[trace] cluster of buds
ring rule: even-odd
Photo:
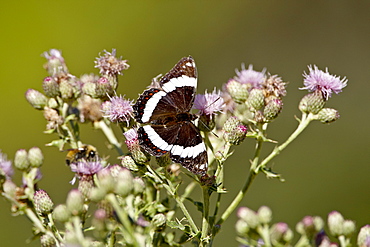
[[[286,95],[285,82],[283,82],[281,78],[276,75],[266,75],[264,69],[262,72],[258,72],[253,69],[251,64],[247,70],[243,65],[241,71],[237,71],[237,76],[229,80],[225,85],[226,92],[224,96],[229,95],[233,101],[230,106],[232,111],[235,111],[235,115],[239,117],[244,122],[265,123],[270,122],[276,118],[281,111],[283,106],[282,97]]]
[[[237,214],[238,220],[236,224],[236,229],[239,236],[238,242],[248,246],[257,246],[258,244],[270,246],[290,246],[293,239],[293,232],[286,223],[281,222],[270,225],[272,218],[272,211],[267,207],[262,205],[257,212],[245,207],[240,207]],[[311,246],[310,243],[315,243],[315,246],[324,247],[338,246],[338,244],[331,241],[329,237],[324,230],[325,224],[324,220],[320,217],[316,216],[305,216],[296,226],[296,231],[301,235],[296,246]],[[327,223],[329,230],[330,236],[335,238],[339,241],[341,246],[350,246],[350,238],[355,232],[356,227],[354,222],[350,220],[345,220],[339,212],[335,211],[329,213]],[[366,246],[370,246],[370,226],[365,224],[361,229],[358,235],[357,240],[358,246],[364,247]]]
[[[114,121],[123,121],[128,122],[132,113],[131,101],[125,100],[121,97],[114,96],[116,90],[118,85],[118,75],[122,75],[122,71],[129,68],[127,61],[116,57],[116,51],[108,52],[104,50],[104,54],[98,57],[95,62],[96,66],[100,71],[100,75],[88,74],[83,75],[79,78],[69,73],[66,63],[60,51],[53,49],[43,54],[47,61],[45,67],[49,75],[43,80],[43,93],[33,89],[29,89],[26,93],[26,98],[31,105],[36,109],[44,111],[44,116],[47,121],[46,129],[50,132],[57,130],[61,137],[65,128],[64,124],[75,117],[81,122],[96,122],[101,120],[105,116]],[[112,101],[113,107],[116,106],[114,111],[106,104],[103,110],[102,103]]]

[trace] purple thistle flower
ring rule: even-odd
[[[261,87],[261,83],[263,83],[265,79],[265,75],[266,69],[263,69],[262,72],[258,72],[254,70],[253,69],[253,65],[249,65],[248,69],[245,69],[245,65],[243,63],[242,66],[242,70],[240,71],[236,70],[236,74],[238,75],[233,78],[242,84],[248,84],[252,85],[253,89],[255,87],[259,88]]]
[[[122,57],[118,58],[116,56],[116,50],[114,49],[113,48],[111,53],[104,50],[104,54],[97,58],[96,59],[95,63],[95,67],[100,69],[100,74],[103,75],[108,75],[112,76],[121,75],[123,70],[127,70],[129,67],[128,63],[127,65],[127,60],[122,60]]]
[[[64,63],[64,57],[63,59],[62,55],[61,51],[60,51],[56,49],[51,49],[48,54],[48,52],[45,52],[41,55],[43,56],[48,60],[57,59],[62,63]]]
[[[331,96],[332,92],[337,94],[341,92],[344,87],[346,87],[348,81],[345,77],[340,80],[340,76],[330,75],[327,67],[325,72],[321,70],[319,70],[317,66],[313,64],[313,67],[308,65],[309,71],[308,75],[305,71],[303,75],[304,77],[304,83],[305,87],[299,89],[306,89],[312,92],[318,90],[322,92],[324,97],[327,100]]]
[[[14,172],[13,168],[12,167],[12,162],[8,160],[6,154],[3,154],[0,149],[0,174],[2,173],[7,179],[11,178],[13,176]]]
[[[212,93],[207,93],[207,90],[204,95],[202,94],[197,94],[195,97],[193,108],[199,110],[201,115],[211,115],[221,111],[224,106],[224,101],[222,97],[221,96],[220,97],[221,93],[220,91],[216,92],[216,88]]]
[[[82,160],[75,163],[71,163],[70,165],[71,171],[76,173],[81,176],[85,175],[89,175],[92,176],[104,168],[99,160],[91,161]]]
[[[110,121],[113,122],[121,122],[126,121],[127,124],[129,124],[129,121],[132,116],[133,110],[132,105],[132,101],[126,100],[121,96],[114,96],[110,98],[110,101],[104,102],[102,106],[103,111],[105,115],[105,117],[109,117]]]
[[[125,142],[128,148],[131,152],[135,150],[135,149],[139,149],[139,145],[138,136],[137,130],[132,128],[133,129],[130,129],[124,133],[125,138],[126,138]]]

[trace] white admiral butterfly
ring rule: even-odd
[[[195,115],[190,113],[194,101],[197,84],[197,72],[193,58],[190,56],[183,58],[166,74],[161,78],[157,87],[153,87],[147,90],[142,93],[133,107],[136,120],[140,123],[146,124],[138,129],[138,137],[140,145],[150,154],[158,157],[169,153],[170,158],[175,162],[181,164],[192,173],[201,175],[205,175],[207,171],[207,155],[206,148],[198,128],[191,122],[196,119]]]

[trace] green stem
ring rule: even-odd
[[[236,208],[239,204],[243,198],[247,191],[257,174],[252,170],[251,169],[248,177],[243,187],[239,192],[232,202],[225,211],[222,215],[220,219],[216,222],[216,225],[221,225],[231,214]]]
[[[203,203],[202,228],[201,241],[205,247],[208,242],[209,244],[209,237],[208,239],[209,229],[209,198],[210,200],[209,191],[209,187],[205,186],[203,186]]]
[[[108,127],[104,121],[105,120],[100,120],[99,122],[95,122],[94,125],[96,128],[100,128],[103,132],[107,138],[110,143],[114,146],[116,150],[119,154],[120,155],[124,155],[124,153],[122,149],[121,150],[121,145],[118,141],[113,132],[111,128]]]
[[[109,202],[110,202],[117,214],[119,218],[122,223],[126,233],[125,236],[130,244],[132,244],[132,246],[139,246],[139,245],[134,234],[134,230],[132,224],[131,224],[129,216],[124,208],[121,207],[118,202],[117,199],[114,194],[110,194],[106,197]]]
[[[192,230],[194,235],[196,235],[199,231],[190,214],[184,205],[182,197],[179,197],[177,194],[175,189],[172,185],[170,181],[163,181],[163,179],[149,166],[151,165],[148,165],[146,166],[148,170],[155,178],[155,179],[159,181],[167,191],[170,196],[175,199],[178,205],[177,205],[181,210],[188,221]]]
[[[268,162],[269,162],[282,151],[294,140],[298,137],[298,136],[308,125],[311,121],[315,119],[315,116],[311,113],[307,114],[303,113],[302,118],[297,128],[289,137],[284,143],[278,146],[271,152],[269,156],[268,156],[257,166],[256,167],[255,172],[258,172],[262,168],[266,166]]]

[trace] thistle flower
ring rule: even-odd
[[[262,86],[261,85],[265,79],[265,75],[266,69],[263,69],[262,72],[258,72],[254,70],[253,69],[253,65],[249,65],[247,70],[246,68],[245,70],[245,66],[246,65],[242,64],[242,70],[240,71],[236,70],[236,74],[238,75],[233,78],[243,84],[250,84],[252,88],[259,88]]]
[[[102,110],[105,115],[103,116],[109,118],[111,122],[122,122],[126,121],[127,125],[129,125],[129,121],[132,116],[133,110],[132,105],[132,101],[126,100],[121,96],[112,96],[114,97],[110,97],[110,101],[104,102],[102,106]]]
[[[347,81],[346,77],[342,78],[341,80],[339,76],[332,75],[328,73],[328,68],[326,68],[326,71],[319,70],[317,66],[313,64],[313,67],[308,65],[309,71],[308,75],[305,71],[303,75],[304,77],[304,83],[305,87],[299,89],[306,89],[312,92],[319,90],[323,93],[325,100],[328,100],[332,93],[333,92],[337,94],[341,92],[343,88],[347,86]]]
[[[273,96],[279,98],[283,98],[281,97],[286,96],[286,87],[285,89],[286,84],[281,78],[276,75],[272,75],[262,83],[264,89],[265,97],[268,98],[269,96]]]
[[[122,60],[122,57],[118,58],[116,56],[116,50],[114,49],[113,48],[111,53],[104,50],[104,54],[96,58],[95,65],[96,68],[99,68],[101,76],[102,75],[106,75],[111,76],[122,75],[122,71],[128,69],[129,65],[127,64],[127,60]]]
[[[103,169],[102,163],[98,160],[91,161],[87,161],[83,159],[79,161],[74,163],[71,163],[70,166],[71,171],[76,173],[79,177],[84,176],[84,175],[91,176],[97,173],[101,170]]]
[[[4,175],[7,179],[9,179],[13,176],[14,172],[13,168],[12,167],[12,162],[7,159],[7,155],[2,153],[0,149],[0,175]]]
[[[195,97],[193,108],[198,110],[200,111],[200,115],[209,115],[216,114],[219,112],[221,112],[224,105],[224,101],[222,97],[220,96],[222,92],[218,91],[217,93],[215,88],[212,93],[207,93],[207,90],[205,94],[197,94]]]

